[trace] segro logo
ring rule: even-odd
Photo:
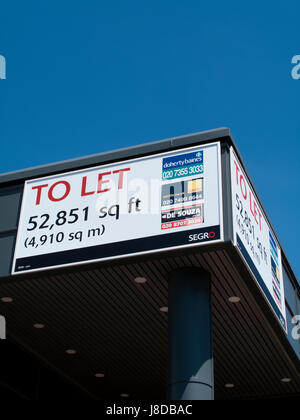
[[[206,240],[210,240],[215,238],[216,237],[216,233],[212,231],[210,232],[203,232],[196,234],[189,235],[189,242],[196,242]]]

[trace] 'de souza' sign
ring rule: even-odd
[[[83,263],[195,245],[223,240],[220,147],[219,143],[213,143],[143,158],[129,160],[98,167],[27,181],[25,185],[13,266],[13,274]]]
[[[256,280],[263,293],[279,320],[284,329],[287,330],[286,312],[284,290],[281,255],[281,251],[274,234],[260,205],[258,200],[237,156],[231,147],[231,171],[233,214],[234,238],[235,243]]]

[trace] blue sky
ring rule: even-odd
[[[296,0],[286,2],[190,1],[167,0],[137,1],[56,1],[46,2],[30,1],[2,2],[0,20],[0,53],[7,59],[7,80],[0,80],[0,136],[1,142],[0,173],[141,143],[223,126],[230,127],[266,208],[295,270],[300,275],[299,251],[300,247],[300,175],[300,81],[291,78],[292,57],[300,53],[300,39],[299,28],[300,2]]]

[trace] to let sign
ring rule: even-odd
[[[25,185],[13,266],[13,274],[99,261],[133,255],[191,246],[223,240],[222,194],[220,144],[213,143],[150,156],[114,163],[34,180],[28,180]]]
[[[239,250],[262,291],[265,297],[275,313],[283,328],[287,331],[286,311],[283,280],[281,254],[281,250],[273,233],[251,185],[232,147],[231,150],[231,171],[233,216],[234,242]]]

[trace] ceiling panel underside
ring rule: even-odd
[[[14,298],[11,304],[0,303],[0,313],[7,316],[8,332],[26,347],[32,350],[82,386],[98,399],[117,399],[121,393],[129,393],[132,398],[144,400],[157,398],[162,400],[165,395],[168,352],[168,315],[160,311],[161,307],[168,305],[168,273],[177,267],[198,266],[212,272],[213,319],[216,399],[223,399],[294,395],[300,391],[300,376],[296,366],[292,363],[274,332],[228,256],[226,250],[207,253],[192,253],[187,255],[167,257],[140,262],[106,267],[95,265],[87,270],[57,274],[53,271],[36,278],[23,280],[17,277],[14,283],[0,285],[0,295]],[[241,296],[241,302],[234,306],[227,301],[230,296]],[[135,284],[134,279],[141,276],[147,278],[147,284]],[[284,384],[280,381],[284,377],[294,378],[292,383]],[[78,354],[70,356],[66,354],[66,349],[75,349]],[[45,324],[45,328],[40,330],[33,328],[36,323]],[[233,389],[225,389],[227,383],[236,384]],[[95,378],[96,373],[105,373],[105,378]]]

